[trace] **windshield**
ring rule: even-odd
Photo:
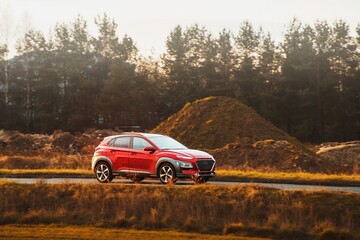
[[[187,147],[186,147],[177,141],[169,137],[165,136],[156,136],[158,137],[153,137],[149,138],[150,140],[162,150],[178,150],[187,149]]]

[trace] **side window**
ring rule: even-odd
[[[114,147],[114,145],[115,139],[113,139],[109,141],[108,145]]]
[[[120,138],[116,138],[113,146],[115,147],[122,148],[129,148],[130,138],[131,137],[118,137]]]
[[[133,140],[133,149],[139,150],[143,150],[145,147],[152,146],[148,141],[142,138],[136,137],[134,137]]]

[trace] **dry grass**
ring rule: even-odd
[[[220,181],[234,181],[257,182],[282,183],[314,184],[324,185],[349,186],[360,186],[360,175],[330,174],[311,173],[297,172],[293,173],[281,172],[265,172],[249,171],[227,170],[217,170],[217,175],[216,179]]]
[[[256,182],[279,183],[307,184],[320,185],[349,186],[360,186],[360,175],[332,174],[334,175],[324,174],[303,173],[299,172],[295,173],[275,172],[265,172],[230,170],[216,170],[217,174],[216,178],[212,179],[213,181]],[[84,169],[7,169],[0,169],[0,176],[3,177],[65,177],[94,177],[93,171]]]
[[[0,156],[0,169],[52,169],[56,168],[61,169],[90,169],[91,166],[90,163],[92,155],[78,154],[68,154],[53,152],[43,152],[41,155],[37,152],[32,153],[28,153],[28,155],[19,155],[13,154],[9,150],[6,155]]]
[[[92,170],[78,169],[33,169],[29,170],[25,169],[0,169],[0,176],[5,177],[9,176],[14,177],[14,176],[19,177],[94,177],[94,174]]]
[[[260,187],[243,186],[231,187],[206,186],[174,187],[109,184],[111,185],[91,184],[59,184],[55,185],[42,183],[25,185],[5,182],[0,184],[0,224],[79,224],[83,225],[128,228],[132,227],[142,229],[170,229],[178,231],[186,231],[202,233],[233,233],[248,236],[266,236],[279,239],[360,239],[359,233],[360,219],[360,194],[320,191],[286,191]]]
[[[36,225],[7,225],[5,226],[0,226],[0,239],[7,239],[22,240],[27,239],[48,240],[50,236],[52,240],[73,239],[85,240],[110,239],[117,239],[136,240],[140,239],[145,240],[166,240],[170,239],[175,240],[186,240],[190,239],[195,240],[204,240],[202,239],[211,240],[267,240],[264,238],[243,237],[227,235],[213,235],[205,234],[187,233],[172,231],[149,231],[130,229],[121,229],[107,228],[70,226]]]

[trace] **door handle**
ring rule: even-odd
[[[117,152],[117,150],[110,150],[110,154],[111,153]]]
[[[136,153],[135,152],[131,152],[131,155],[136,155]]]

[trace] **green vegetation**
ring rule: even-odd
[[[0,226],[0,239],[26,240],[30,239],[41,240],[47,240],[51,237],[52,240],[72,239],[85,240],[111,239],[142,240],[170,240],[168,239],[177,240],[189,240],[187,239],[197,240],[266,240],[265,238],[243,237],[228,235],[215,235],[179,232],[173,231],[156,231],[128,229],[102,228],[97,227],[75,226],[37,225],[7,225],[3,226]]]
[[[306,142],[342,141],[359,139],[359,69],[360,26],[351,28],[347,23],[341,20],[330,23],[323,21],[305,24],[296,19],[290,20],[282,39],[275,42],[271,35],[254,27],[249,21],[239,22],[239,28],[233,32],[225,29],[218,33],[212,33],[203,26],[195,24],[185,27],[175,26],[166,39],[166,51],[159,56],[139,56],[135,42],[130,36],[118,36],[118,24],[105,14],[94,19],[98,31],[95,35],[87,30],[88,23],[80,16],[70,22],[56,24],[49,35],[31,28],[16,41],[16,52],[8,53],[11,47],[0,44],[0,129],[48,133],[60,129],[73,132],[82,131],[87,128],[113,128],[132,125],[137,125],[150,130],[165,118],[178,111],[185,103],[211,96],[226,96],[239,100],[292,136]],[[236,117],[218,114],[236,123]],[[208,121],[209,126],[219,120],[215,118],[213,123]],[[219,111],[227,109],[215,106]]]
[[[95,184],[58,184],[54,185],[41,183],[25,185],[5,182],[0,184],[0,224],[59,224],[101,226],[121,228],[156,229],[167,229],[203,233],[234,233],[246,236],[266,236],[277,239],[316,239],[320,237],[333,236],[329,239],[343,239],[356,238],[360,238],[358,230],[360,209],[360,194],[320,191],[285,191],[268,188],[246,186],[238,187],[192,186],[184,188],[156,186],[133,186],[114,184],[107,185]]]

